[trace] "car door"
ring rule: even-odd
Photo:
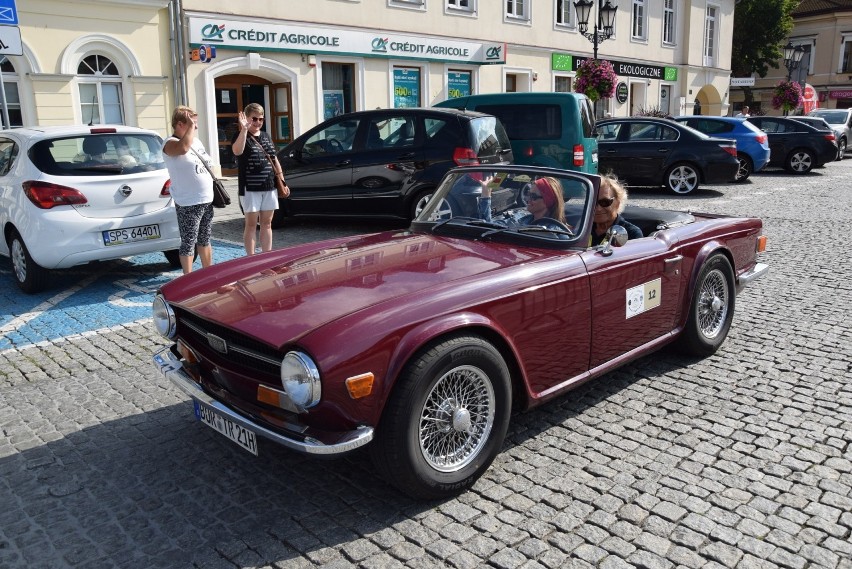
[[[771,117],[760,117],[756,120],[748,119],[752,122],[767,134],[770,148],[770,156],[772,164],[783,165],[788,151],[788,145],[792,143],[791,139],[792,133],[787,133],[785,124],[782,120],[778,120]]]
[[[660,183],[665,169],[669,165],[671,156],[677,142],[677,131],[666,125],[641,121],[624,121],[616,139],[602,145],[599,138],[600,161],[601,173],[610,169],[627,182],[639,185],[643,184],[656,185]]]
[[[360,117],[341,117],[323,123],[300,138],[283,159],[282,163],[291,192],[289,206],[291,214],[324,214],[347,213],[351,210],[353,189],[353,167],[357,154],[363,150],[356,146],[358,130],[362,122]]]
[[[620,355],[669,334],[673,329],[681,300],[683,256],[668,245],[668,240],[663,238],[642,238],[628,241],[623,247],[614,247],[608,256],[598,248],[590,249],[581,254],[590,278],[592,313],[591,348],[590,369],[592,370]]]

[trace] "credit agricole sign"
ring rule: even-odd
[[[506,45],[502,43],[474,42],[415,36],[291,24],[284,22],[262,22],[203,17],[189,17],[189,42],[191,46],[210,45],[220,49],[236,49],[252,51],[276,51],[318,54],[350,55],[372,57],[425,60],[474,64],[504,64],[506,56]]]

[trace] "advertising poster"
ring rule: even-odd
[[[464,71],[452,71],[448,73],[448,99],[456,98],[468,96],[471,94],[471,73]]]
[[[323,92],[324,112],[324,119],[329,119],[343,114],[344,102],[343,90],[326,90]]]
[[[407,108],[420,106],[420,70],[408,68],[395,68],[393,76],[394,84],[394,108]]]

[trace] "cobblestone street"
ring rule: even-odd
[[[776,170],[755,174],[744,184],[706,187],[693,196],[681,197],[645,189],[631,191],[632,204],[761,217],[770,243],[762,259],[771,269],[738,296],[733,326],[725,344],[714,356],[695,361],[668,349],[625,366],[535,410],[513,415],[503,452],[472,490],[446,502],[416,503],[383,483],[364,452],[337,461],[308,458],[261,440],[257,458],[195,420],[190,402],[152,367],[151,354],[166,343],[146,319],[0,351],[0,568],[79,568],[420,567],[526,569],[579,567],[852,569],[852,322],[852,265],[847,241],[852,232],[852,158],[798,177]],[[274,232],[275,247],[334,236],[400,227],[365,223],[298,221]],[[235,202],[217,216],[213,237],[241,245],[243,221]]]

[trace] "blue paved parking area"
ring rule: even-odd
[[[15,283],[10,258],[0,256],[0,352],[7,350],[83,334],[149,318],[153,296],[158,287],[181,274],[179,269],[171,269],[161,252],[112,261],[95,263],[53,273],[50,287],[42,293],[31,295],[23,294]],[[241,256],[245,253],[242,245],[214,239],[214,262],[220,262]],[[200,268],[200,262],[196,260],[196,268]]]

